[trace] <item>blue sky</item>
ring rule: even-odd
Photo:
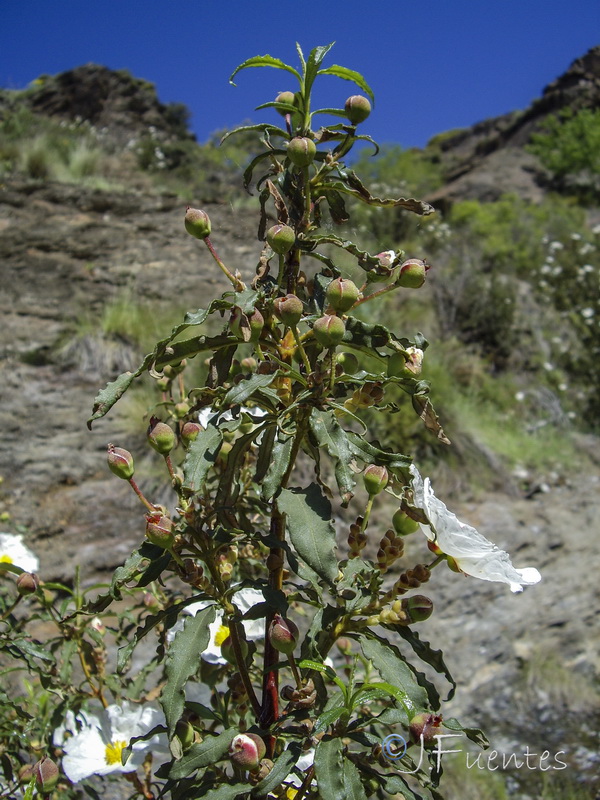
[[[423,146],[432,135],[525,107],[576,58],[600,42],[600,5],[597,0],[453,0],[384,0],[332,0],[328,2],[203,0],[98,0],[0,0],[0,87],[23,88],[41,73],[54,74],[91,61],[116,69],[124,68],[154,83],[162,102],[184,102],[192,112],[192,128],[202,142],[211,132],[247,121],[275,121],[275,111],[254,112],[254,106],[272,99],[280,91],[294,88],[292,75],[271,69],[250,69],[238,75],[235,89],[227,81],[235,66],[251,56],[268,53],[296,66],[295,41],[307,52],[314,46],[337,42],[324,64],[339,64],[362,72],[376,93],[376,108],[362,128],[380,142],[397,142],[405,146]],[[316,99],[320,105],[343,105],[346,97],[358,91],[350,83],[329,77],[323,78]]]

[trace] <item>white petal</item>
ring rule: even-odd
[[[508,583],[513,592],[522,591],[522,584],[529,585],[537,583],[542,577],[535,568],[515,569],[508,554],[486,538],[473,527],[460,521],[433,493],[429,478],[424,481],[416,468],[412,465],[411,470],[414,495],[416,505],[424,510],[430,522],[430,528],[422,526],[423,532],[430,541],[435,541],[443,553],[454,558],[459,568],[468,575],[485,580]]]
[[[22,535],[16,535],[8,533],[0,533],[0,561],[5,561],[19,567],[27,572],[37,572],[39,569],[39,560],[23,543],[23,539]]]

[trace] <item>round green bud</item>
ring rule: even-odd
[[[193,745],[195,738],[195,734],[194,729],[190,722],[182,718],[177,723],[175,729],[175,735],[180,741],[183,752],[186,752]]]
[[[110,469],[115,475],[125,480],[129,480],[134,475],[134,465],[133,458],[130,452],[124,449],[116,447],[112,444],[108,444],[108,450],[107,461]]]
[[[334,315],[326,315],[314,321],[313,328],[314,335],[318,342],[325,347],[332,348],[338,345],[343,339],[345,332],[345,325],[342,319]]]
[[[186,448],[190,443],[196,439],[202,430],[202,426],[198,423],[189,421],[182,426],[180,433],[181,441]]]
[[[402,536],[409,535],[419,530],[420,524],[414,520],[405,513],[402,509],[398,509],[394,514],[392,520],[393,528],[397,535]]]
[[[316,146],[314,142],[307,137],[293,137],[289,143],[287,149],[287,153],[288,157],[293,164],[297,166],[304,167],[310,165],[314,160],[316,153]]]
[[[329,283],[326,290],[326,301],[339,313],[344,313],[352,308],[360,296],[360,291],[356,285],[351,280],[340,278],[336,278]]]
[[[281,103],[285,103],[289,105],[295,105],[295,100],[296,100],[294,92],[290,91],[284,91],[275,96],[275,102]],[[278,113],[285,117],[288,112],[284,110],[279,110],[278,108]]]
[[[289,294],[281,298],[277,298],[274,302],[274,310],[277,317],[286,325],[290,327],[296,327],[302,316],[303,310],[303,305],[301,300],[294,294]]]
[[[421,595],[414,595],[401,601],[402,609],[407,616],[410,623],[415,623],[423,621],[429,618],[433,612],[433,603],[428,597]]]
[[[228,635],[221,644],[221,656],[229,663],[233,665],[237,664],[233,643],[231,635]],[[240,639],[240,648],[242,656],[245,659],[249,651],[248,642],[244,639]]]
[[[420,288],[425,282],[426,273],[430,267],[426,262],[419,259],[409,259],[402,264],[400,268],[400,272],[397,280],[397,284],[402,287],[409,288]]]
[[[336,360],[342,367],[345,373],[349,375],[353,375],[359,370],[359,363],[357,357],[353,353],[343,352],[336,355]]]
[[[363,474],[363,480],[365,488],[369,495],[375,495],[380,493],[387,485],[389,478],[387,469],[383,466],[373,465],[369,465],[365,470]]]
[[[187,207],[184,222],[186,230],[189,234],[199,239],[205,239],[211,234],[211,224],[208,215],[203,210]]]
[[[156,451],[162,455],[167,455],[176,446],[176,435],[172,428],[155,417],[151,417],[149,426],[147,430],[147,438],[149,443]]]
[[[359,95],[355,95],[348,98],[345,103],[345,109],[346,115],[352,124],[355,125],[360,123],[367,119],[371,112],[371,105],[369,101],[366,97]]]
[[[276,254],[283,255],[290,251],[295,244],[296,236],[294,231],[290,226],[279,223],[269,228],[266,234],[266,240],[270,247]]]

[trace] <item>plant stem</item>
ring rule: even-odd
[[[261,716],[261,706],[258,700],[255,692],[247,669],[245,660],[242,652],[240,636],[237,622],[232,620],[231,624],[229,627],[231,639],[236,660],[236,664],[245,689],[250,701],[252,708],[257,719]]]
[[[306,353],[301,342],[298,330],[295,325],[292,329],[295,341],[301,356],[303,364],[305,368],[307,377],[311,372],[311,366]]]
[[[139,488],[133,477],[129,478],[129,483],[132,488],[146,508],[152,513],[156,513],[157,507],[149,502]]]
[[[220,259],[215,250],[209,237],[206,237],[203,241],[219,267],[237,291],[241,291],[246,288],[242,281],[235,277]]]

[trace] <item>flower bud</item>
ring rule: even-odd
[[[415,347],[408,347],[406,353],[396,352],[389,356],[387,363],[387,375],[390,377],[407,378],[414,378],[420,375],[422,369],[423,351]]]
[[[345,325],[342,319],[334,315],[326,315],[314,321],[313,328],[314,335],[318,342],[325,347],[333,348],[341,342],[345,333]]]
[[[357,286],[351,280],[340,278],[336,278],[329,283],[326,290],[326,301],[339,313],[344,313],[353,307],[360,295],[360,292]]]
[[[398,509],[394,514],[392,518],[392,524],[396,533],[400,536],[405,536],[415,532],[420,528],[419,523],[408,516],[402,509]]]
[[[295,231],[289,226],[284,224],[278,223],[267,230],[266,235],[266,241],[274,252],[280,255],[284,255],[291,250],[295,243],[296,237]]]
[[[108,444],[108,454],[107,459],[110,470],[117,476],[125,480],[129,480],[134,475],[134,465],[133,458],[130,452],[124,449],[116,447],[112,444]]]
[[[292,654],[297,644],[298,634],[298,628],[292,621],[284,619],[281,615],[276,614],[269,628],[269,640],[274,649],[287,655]]]
[[[285,103],[289,105],[295,105],[295,94],[291,91],[284,91],[275,96],[275,102],[281,103]],[[283,116],[290,112],[282,110],[277,109],[279,113]]]
[[[359,124],[369,116],[371,112],[371,105],[369,101],[366,97],[359,95],[355,95],[348,98],[345,103],[345,111],[347,117],[353,125]]]
[[[152,543],[164,549],[169,549],[173,543],[173,535],[172,530],[173,524],[171,519],[158,513],[154,514],[150,514],[146,516],[146,538]]]
[[[38,576],[34,573],[22,572],[16,580],[16,586],[18,594],[22,596],[30,595],[35,593],[39,587],[40,584]]]
[[[302,316],[303,310],[303,305],[301,300],[294,294],[288,294],[284,297],[278,298],[274,301],[274,310],[277,317],[286,325],[293,328],[296,327]]]
[[[336,362],[342,366],[344,373],[349,375],[353,375],[359,370],[359,363],[357,357],[353,353],[343,352],[336,355]]]
[[[190,443],[196,439],[202,430],[202,426],[196,422],[188,421],[181,427],[180,435],[182,442],[185,447],[188,447]]]
[[[397,285],[407,288],[418,288],[424,285],[426,273],[430,267],[426,262],[419,259],[410,259],[401,264],[400,272],[397,281]]]
[[[198,239],[205,239],[211,234],[211,225],[210,220],[206,212],[198,209],[194,209],[188,206],[186,212],[184,221],[185,227],[188,233]]]
[[[57,785],[59,777],[59,770],[57,765],[49,758],[45,756],[33,766],[33,773],[35,776],[36,786],[39,792],[43,794],[50,794]]]
[[[253,772],[259,769],[261,760],[265,756],[266,750],[265,744],[261,737],[256,734],[251,733],[237,734],[232,741],[229,750],[229,757],[233,764],[243,769]]]
[[[316,153],[316,146],[314,142],[307,137],[295,137],[288,143],[287,152],[288,157],[293,164],[297,166],[304,167],[310,165],[314,160]]]
[[[155,417],[151,417],[149,426],[147,430],[147,438],[150,445],[159,453],[166,456],[175,446],[176,442],[176,435],[172,428],[167,424]]]
[[[230,664],[237,665],[237,662],[235,652],[231,635],[229,635],[221,642],[221,656]],[[246,659],[249,649],[247,641],[241,638],[240,641],[240,648],[243,659]]]
[[[416,744],[420,743],[422,737],[424,747],[431,747],[437,744],[436,736],[441,734],[442,716],[424,712],[416,715],[410,720],[409,726],[409,730],[412,741]]]
[[[425,596],[419,595],[414,595],[402,601],[402,609],[407,616],[410,623],[414,623],[423,621],[429,618],[433,612],[433,604],[431,600]]]
[[[363,480],[365,488],[370,496],[378,494],[386,488],[389,479],[388,472],[385,466],[369,465],[363,474]]]
[[[190,722],[182,718],[177,723],[175,729],[175,736],[180,740],[182,751],[185,752],[191,747],[195,739],[195,734],[194,729]]]
[[[378,253],[376,257],[379,259],[380,265],[382,268],[386,269],[390,268],[396,258],[396,254],[394,250],[389,250]]]

